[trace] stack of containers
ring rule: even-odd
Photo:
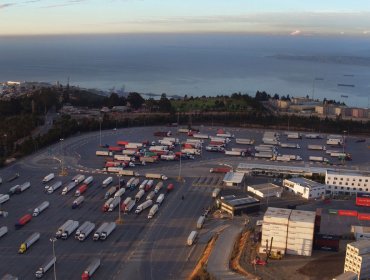
[[[260,253],[266,253],[266,243],[269,251],[271,246],[271,251],[285,255],[287,237],[288,233],[288,228],[289,218],[291,214],[292,210],[288,209],[277,208],[269,207],[266,212],[263,219]],[[273,237],[272,245],[270,244]]]
[[[320,233],[321,220],[322,212],[322,208],[317,208],[316,210],[315,225],[315,233]]]
[[[358,274],[358,279],[366,279],[370,278],[370,240],[362,240],[347,244],[345,263],[344,268],[344,272],[350,271],[354,272]]]
[[[312,252],[314,232],[315,221],[316,213],[312,211],[293,210],[290,216],[288,228],[287,248],[286,252],[287,254],[307,256],[311,256]]]

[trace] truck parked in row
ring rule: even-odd
[[[81,196],[81,195],[87,191],[88,187],[88,185],[86,184],[82,184],[81,187],[80,185],[76,191],[74,196],[77,197]]]
[[[111,212],[119,205],[120,201],[120,197],[114,197],[112,201],[110,202],[108,212]]]
[[[57,231],[55,235],[56,238],[61,238],[62,234],[67,227],[75,221],[72,220],[68,220],[60,226]]]
[[[126,212],[126,213],[131,211],[135,204],[135,200],[131,200],[133,199],[131,197],[127,197],[124,201],[120,207],[121,207],[121,212]]]
[[[112,186],[112,188],[111,186],[105,194],[104,199],[107,199],[114,195],[117,190],[118,190],[118,186]]]
[[[47,260],[43,265],[41,265],[35,273],[36,278],[42,278],[50,268],[54,265],[56,261],[56,257],[50,256]]]
[[[39,215],[42,212],[49,207],[50,203],[47,201],[42,202],[39,206],[38,206],[35,208],[32,215],[35,217]]]
[[[72,209],[75,209],[79,207],[83,202],[85,198],[85,197],[81,195],[82,196],[80,196],[76,199],[73,201],[72,205]]]
[[[318,162],[329,163],[329,160],[326,158],[319,156],[309,156],[309,161]]]
[[[99,268],[100,264],[100,259],[96,258],[97,259],[93,259],[91,263],[89,265],[84,271],[81,276],[81,279],[84,280],[89,280],[93,275],[98,268]]]
[[[25,215],[21,217],[15,225],[15,229],[19,229],[29,222],[31,221],[32,217],[32,215],[30,214],[25,214]]]
[[[30,182],[26,182],[22,184],[17,188],[15,189],[15,193],[18,194],[22,193],[23,192],[29,188],[31,187],[31,183]]]
[[[142,190],[139,190],[137,194],[135,196],[135,200],[136,202],[140,201],[144,194],[145,194],[145,190],[144,189],[140,189]]]
[[[55,174],[53,173],[51,173],[49,174],[43,178],[42,182],[45,183],[49,182],[50,181],[55,178]]]
[[[68,183],[63,189],[61,194],[64,195],[65,195],[70,191],[77,186],[77,183],[75,181],[71,181],[73,182]]]
[[[93,236],[93,240],[96,241],[100,239],[100,236],[104,229],[108,224],[108,222],[104,222],[104,224],[103,222],[95,232]]]
[[[79,237],[78,235],[77,239],[82,242],[83,241],[88,237],[95,228],[95,224],[91,222],[88,221],[86,226],[81,230],[80,229]]]
[[[62,181],[57,181],[52,184],[53,185],[47,186],[49,185],[45,186],[45,191],[49,194],[51,194],[62,186]]]
[[[198,235],[198,232],[196,231],[192,231],[188,237],[187,241],[187,245],[190,246],[194,244]]]
[[[154,173],[146,173],[145,176],[147,179],[156,179],[167,180],[168,178],[168,177],[162,174]]]
[[[203,215],[199,217],[197,221],[197,229],[201,229],[202,228],[205,221],[205,216]]]
[[[8,227],[6,226],[2,226],[0,229],[0,238],[4,236],[8,231]]]
[[[256,140],[251,139],[241,138],[236,138],[235,140],[237,144],[250,145],[254,145],[255,141]]]
[[[153,200],[153,198],[154,198],[156,193],[153,191],[152,191],[146,196],[146,200]]]
[[[163,181],[162,183],[161,181],[157,183],[154,189],[154,192],[157,193],[158,193],[163,186]]]
[[[108,151],[96,151],[96,156],[111,156],[114,154],[112,152]]]
[[[79,222],[77,221],[71,221],[73,222],[69,224],[64,230],[61,235],[61,239],[65,240],[68,239],[69,236],[78,228],[79,224]]]
[[[22,254],[26,252],[30,247],[40,239],[40,234],[39,232],[35,232],[26,239],[20,246],[18,253]]]
[[[102,187],[105,188],[106,187],[113,182],[113,178],[111,177],[107,177],[102,183]]]
[[[109,207],[114,198],[112,197],[108,199],[103,205],[102,210],[103,212],[107,212],[109,209]]]
[[[116,229],[116,223],[114,222],[110,222],[102,231],[100,235],[100,240],[106,240],[111,233]]]
[[[10,196],[7,194],[0,194],[0,205],[4,203],[10,199]]]
[[[131,191],[132,191],[139,185],[140,181],[140,179],[136,178],[134,178],[134,179],[130,184],[128,187],[130,190]]]
[[[158,204],[154,204],[156,205],[153,205],[149,212],[148,217],[148,219],[152,219],[158,210],[159,209],[159,205]]]
[[[161,205],[165,197],[164,194],[160,194],[157,199],[156,202],[158,205]]]
[[[144,210],[153,205],[153,201],[151,200],[147,200],[141,204],[136,208],[135,213],[135,214],[139,214]]]
[[[326,148],[326,147],[322,145],[313,145],[311,144],[307,146],[308,148],[308,150],[324,150],[325,152]]]

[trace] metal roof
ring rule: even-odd
[[[229,172],[225,174],[223,181],[227,183],[234,183],[239,184],[243,181],[245,174],[240,172]]]

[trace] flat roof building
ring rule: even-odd
[[[234,196],[221,197],[221,199],[218,199],[217,202],[220,207],[220,209],[234,216],[235,215],[240,215],[243,213],[250,213],[254,212],[259,211],[260,207],[260,201],[250,196],[247,196],[239,197],[232,195]]]
[[[270,183],[264,183],[266,184],[248,185],[247,191],[252,193],[262,198],[271,197],[281,197],[282,191],[283,193],[283,188],[274,184]]]
[[[299,177],[299,178],[284,179],[283,182],[283,186],[288,190],[304,198],[308,199],[319,198],[325,195],[326,187],[324,184],[321,184],[311,180],[304,178]]]
[[[330,170],[326,170],[325,182],[328,190],[333,194],[354,195],[359,192],[370,192],[370,173],[355,172]]]
[[[258,164],[240,163],[237,167],[236,171],[251,175],[277,176],[280,175],[307,175],[320,174],[325,175],[327,168],[312,167],[308,167],[286,166],[279,164],[280,165],[266,164]]]
[[[244,178],[245,174],[240,172],[227,172],[224,177],[223,181],[225,185],[230,187],[233,186],[240,186],[243,182],[244,184]]]

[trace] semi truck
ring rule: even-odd
[[[215,167],[217,168],[212,168],[210,169],[210,173],[227,173],[233,170],[229,167]]]
[[[194,244],[196,240],[198,233],[197,231],[192,231],[188,237],[187,241],[187,245],[190,246]]]
[[[280,143],[280,147],[283,148],[287,148],[300,149],[300,145],[299,144],[289,143]]]
[[[130,191],[132,191],[137,187],[140,182],[140,179],[136,178],[135,177],[135,181],[134,179],[129,186]]]
[[[84,193],[85,193],[88,188],[88,185],[86,184],[82,184],[81,187],[80,185],[76,191],[74,196],[77,197],[78,197]]]
[[[86,221],[82,223],[77,229],[75,233],[75,239],[78,239],[81,232],[87,228],[90,222],[88,221]]]
[[[0,205],[4,203],[10,199],[10,196],[7,194],[1,194],[0,197]]]
[[[86,269],[84,271],[81,276],[81,279],[84,280],[89,280],[93,275],[98,268],[99,268],[100,264],[100,259],[98,258],[94,258],[96,259],[93,259]]]
[[[79,174],[75,176],[72,178],[72,182],[73,181],[77,184],[81,183],[84,179],[85,181],[85,175]]]
[[[152,206],[150,210],[148,215],[148,219],[152,219],[158,210],[159,208],[158,204],[156,204]]]
[[[156,156],[143,156],[139,158],[140,162],[149,163],[154,163],[158,161],[158,157]]]
[[[118,172],[120,174],[118,175],[127,176],[140,176],[140,174],[136,172],[135,172],[132,170],[122,170]]]
[[[47,272],[56,262],[56,257],[51,256],[51,257],[48,258],[46,262],[41,265],[35,273],[36,278],[42,278]]]
[[[127,197],[121,205],[120,208],[121,206],[121,212],[126,212],[126,213],[131,211],[135,204],[135,200],[131,200],[133,199],[131,197]]]
[[[102,183],[102,187],[105,188],[106,187],[113,182],[113,178],[111,177],[107,177]]]
[[[152,187],[154,183],[154,181],[152,180],[148,180],[145,186],[145,191],[148,192]]]
[[[156,179],[167,180],[168,178],[168,177],[162,174],[154,173],[146,173],[145,176],[147,179]]]
[[[31,183],[30,182],[26,182],[22,184],[17,188],[15,189],[15,193],[18,194],[22,193],[23,192],[29,188],[31,187]]]
[[[111,186],[105,194],[104,199],[107,199],[114,195],[118,188],[118,186],[112,186],[112,188]]]
[[[114,198],[112,197],[113,198],[109,198],[103,205],[102,210],[103,212],[107,212],[109,208],[110,203],[112,202]]]
[[[144,189],[140,189],[142,190],[139,190],[137,194],[135,196],[135,200],[136,202],[140,201],[144,194],[145,194],[145,190]]]
[[[135,213],[135,214],[139,214],[144,210],[153,205],[153,201],[151,200],[147,200],[141,204],[136,208]]]
[[[165,195],[164,194],[160,194],[157,199],[156,202],[158,205],[161,205],[165,197]]]
[[[30,247],[40,239],[40,233],[38,232],[36,232],[32,234],[22,243],[21,244],[18,253],[22,254],[26,252]]]
[[[85,197],[81,195],[82,196],[80,196],[76,199],[73,201],[72,205],[72,209],[76,209],[77,208],[82,204],[85,198]]]
[[[209,139],[209,135],[206,134],[196,133],[194,134],[193,135],[194,138],[203,139]]]
[[[309,161],[318,162],[330,163],[329,162],[329,160],[327,158],[319,156],[309,156]]]
[[[47,189],[47,193],[50,194],[51,194],[62,186],[62,181],[56,181],[55,183],[50,186],[47,186],[44,188],[48,187]]]
[[[55,174],[53,173],[51,173],[49,174],[43,178],[42,182],[45,183],[49,182],[50,181],[55,178]]]
[[[116,223],[114,222],[110,222],[102,231],[100,235],[100,240],[106,240],[111,233],[116,229]]]
[[[8,231],[8,227],[6,226],[2,226],[0,229],[0,238],[4,236]]]
[[[235,140],[237,144],[249,145],[253,145],[255,142],[256,141],[252,139],[242,138],[236,138]]]
[[[38,206],[35,208],[32,215],[35,217],[39,215],[42,212],[49,207],[50,203],[47,201],[42,202],[39,206]]]
[[[71,223],[66,227],[61,235],[61,239],[65,240],[68,239],[69,236],[78,228],[79,224],[79,222],[78,221],[74,221]]]
[[[153,198],[154,198],[156,193],[153,191],[152,191],[146,196],[146,200],[153,200]]]
[[[273,138],[263,138],[262,141],[264,144],[279,145],[279,141],[277,139]]]
[[[273,153],[269,152],[257,152],[259,153],[255,153],[254,156],[254,157],[259,158],[263,158],[272,159],[274,157]]]
[[[77,186],[77,184],[74,180],[73,182],[68,183],[63,189],[61,194],[64,195],[65,195],[70,191]]]
[[[111,156],[114,154],[112,152],[108,151],[96,151],[96,156]]]
[[[329,138],[326,142],[327,145],[336,146],[342,146],[343,144],[343,139],[339,138],[341,139],[337,138]]]
[[[163,186],[163,182],[161,181],[157,183],[154,189],[154,192],[157,193],[160,191]]]
[[[290,139],[301,139],[302,137],[302,135],[300,133],[296,132],[294,133],[291,132],[287,133],[287,138]]]
[[[319,134],[314,134],[310,133],[312,134],[305,134],[305,138],[310,139],[322,139],[322,136]]]
[[[19,229],[31,221],[32,217],[32,215],[30,214],[26,214],[20,218],[15,225],[15,229]]]
[[[88,222],[88,224],[84,229],[80,231],[80,233],[78,237],[78,240],[82,242],[83,241],[88,237],[95,228],[95,224],[91,222]]]
[[[200,155],[201,153],[202,152],[198,149],[194,148],[185,148],[180,151],[183,153],[184,153],[192,155]]]
[[[221,189],[219,188],[215,188],[212,193],[212,198],[217,198],[221,191]]]
[[[201,229],[202,228],[205,221],[205,215],[204,217],[203,215],[199,217],[197,221],[197,229]]]
[[[311,145],[313,144],[307,146],[308,148],[308,150],[324,150],[325,152],[326,148],[326,147],[322,145]]]
[[[114,197],[121,197],[125,192],[125,188],[120,188],[114,195]]]
[[[129,188],[131,184],[135,179],[135,177],[132,177],[127,181],[126,186],[128,188]]]
[[[108,222],[103,222],[95,232],[93,236],[93,240],[96,241],[100,239],[100,236],[104,229],[108,224]]]
[[[240,151],[230,150],[232,151],[228,150],[226,150],[224,151],[225,155],[237,156],[241,156],[244,157],[246,155],[244,151]]]
[[[55,235],[56,238],[60,238],[65,229],[66,228],[75,221],[71,220],[68,220],[60,226],[57,231]]]
[[[114,197],[110,204],[109,203],[109,207],[108,212],[111,212],[119,205],[120,201],[120,197]]]
[[[148,181],[149,180],[145,180],[140,184],[139,189],[140,190],[144,190],[146,185]]]
[[[20,187],[20,185],[16,185],[12,187],[11,187],[8,192],[9,195],[11,195],[15,194],[16,190]]]
[[[174,188],[174,186],[171,182],[171,184],[168,184],[166,191],[167,193],[171,192]]]

